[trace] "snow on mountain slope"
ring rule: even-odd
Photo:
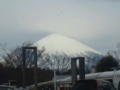
[[[57,54],[55,53],[62,55],[60,54],[65,54],[69,56],[84,55],[85,55],[89,52],[96,53],[96,54],[100,54],[101,53],[91,48],[76,40],[69,38],[65,36],[56,34],[51,34],[53,35],[50,35],[36,42],[34,45],[38,47],[38,49],[41,49],[43,47],[45,48],[45,52],[50,54],[51,55]]]

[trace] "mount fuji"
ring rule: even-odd
[[[70,68],[70,58],[73,57],[85,57],[86,59],[86,63],[89,63],[91,65],[93,64],[94,65],[99,59],[102,55],[101,53],[93,49],[77,40],[61,35],[57,34],[51,34],[53,35],[48,35],[48,36],[40,40],[35,43],[34,42],[34,46],[37,46],[38,50],[42,50],[43,47],[45,49],[42,55],[42,58],[38,60],[38,64],[43,68],[48,68],[52,69],[65,70]]]

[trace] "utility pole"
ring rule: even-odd
[[[57,88],[56,83],[56,70],[54,70],[54,90],[58,89]]]
[[[25,77],[26,73],[25,75],[26,69],[26,64],[25,60],[26,62],[25,58],[26,60],[25,54],[25,50],[26,49],[22,48],[22,54],[23,64],[22,73],[23,77],[22,75],[23,79],[22,77],[23,81],[23,88],[27,87],[26,86],[26,75]]]
[[[56,81],[56,69],[55,62],[56,58],[52,58],[54,59],[53,65],[52,63],[53,67],[54,77],[54,90],[58,89],[57,88]]]

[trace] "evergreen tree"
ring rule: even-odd
[[[102,72],[107,71],[111,71],[113,68],[118,67],[118,63],[116,59],[114,58],[112,57],[114,56],[109,56],[111,55],[107,56],[106,56],[101,59],[96,66],[96,72]]]

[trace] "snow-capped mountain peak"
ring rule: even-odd
[[[70,55],[74,56],[75,55],[82,54],[86,54],[88,52],[100,53],[99,54],[101,53],[91,48],[86,45],[85,45],[79,41],[75,40],[71,38],[69,38],[65,36],[57,34],[51,34],[53,35],[48,35],[48,36],[36,42],[34,45],[38,47],[38,49],[41,49],[43,47],[46,49],[45,52],[51,54],[57,54],[55,53],[61,54],[63,53],[70,56]]]
[[[62,71],[70,69],[71,65],[70,62],[71,64],[71,57],[84,57],[87,59],[85,60],[87,65],[89,64],[87,64],[88,62],[91,67],[93,63],[94,65],[98,60],[99,56],[101,56],[101,53],[91,48],[86,45],[85,45],[79,41],[71,38],[69,38],[65,36],[57,34],[51,34],[53,35],[48,35],[48,36],[40,40],[35,43],[34,42],[34,46],[37,46],[38,50],[42,50],[40,49],[45,48],[45,50],[38,62],[39,66],[43,68],[47,68],[54,69]],[[97,60],[92,60],[94,59],[92,58],[96,59],[97,56]]]

